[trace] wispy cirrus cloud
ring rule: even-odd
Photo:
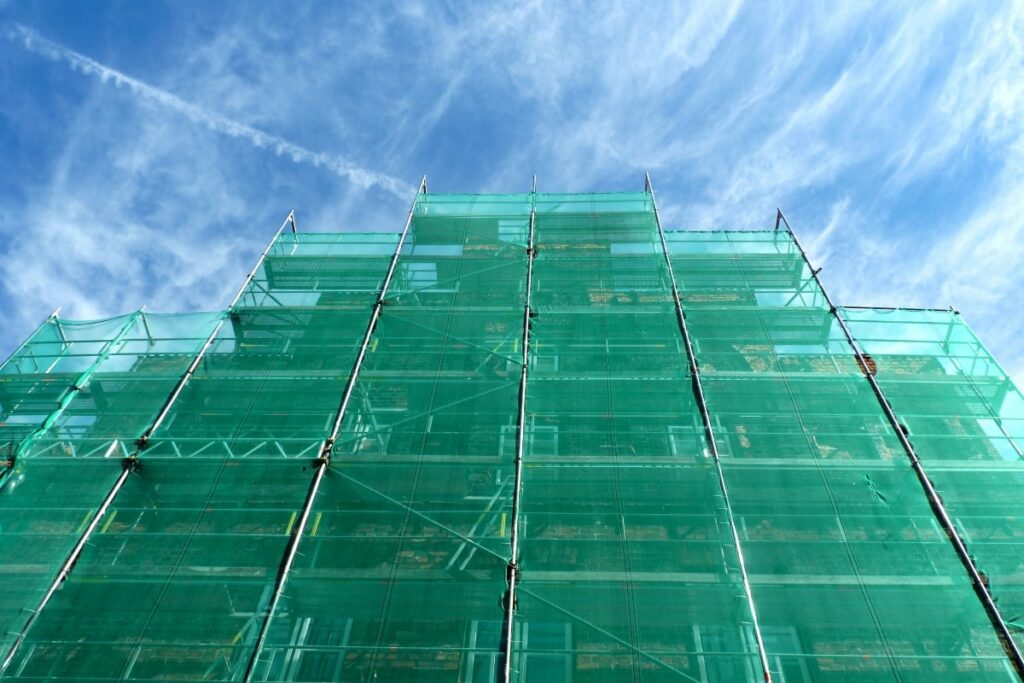
[[[176,231],[183,217],[161,193],[180,189],[202,218],[192,235],[212,241],[204,250],[182,241],[158,247],[176,253],[145,300],[195,304],[173,281],[175,260],[201,284],[228,276],[213,254],[233,263],[253,238],[244,236],[247,220],[298,208],[307,228],[396,228],[411,193],[314,162],[275,163],[280,139],[303,150],[345,149],[344,162],[381,177],[414,179],[427,172],[434,190],[513,191],[525,188],[536,171],[542,190],[639,189],[644,169],[651,169],[665,220],[680,228],[768,226],[782,204],[840,302],[958,306],[1009,367],[1024,380],[1024,324],[1014,292],[1024,288],[1016,197],[1023,196],[1021,134],[1024,123],[1021,1],[986,5],[954,0],[923,5],[799,3],[780,8],[758,3],[649,3],[643,7],[534,0],[467,5],[406,0],[388,5],[252,6],[244,13],[199,5],[178,5],[161,31],[144,39],[105,18],[84,31],[63,31],[58,12],[22,13],[18,20],[75,47],[75,61],[59,54],[47,57],[99,78],[72,82],[69,134],[55,154],[62,162],[40,189],[26,190],[24,200],[0,202],[0,212],[55,230],[65,218],[117,255],[126,268],[147,260],[145,238],[111,246],[87,215],[96,204],[139,234]],[[173,104],[109,75],[121,88],[102,85],[106,65],[133,65],[115,73],[165,94],[188,93]],[[14,31],[8,61],[24,62],[26,37]],[[97,311],[111,312],[122,300],[113,291],[93,298]],[[196,138],[194,148],[173,150],[159,135]],[[31,268],[42,284],[63,272],[53,263]],[[232,125],[266,136],[231,145]],[[25,85],[0,63],[9,91]],[[73,72],[35,63],[48,79]],[[28,92],[42,112],[55,97]],[[190,176],[189,166],[203,166],[200,180]],[[146,185],[153,176],[162,176],[161,189]],[[28,301],[46,297],[43,285]],[[213,124],[195,112],[215,114]]]
[[[86,75],[96,76],[103,82],[128,89],[132,94],[156,103],[187,118],[191,121],[218,133],[243,140],[259,148],[273,151],[276,155],[300,164],[308,164],[316,168],[322,168],[363,188],[377,185],[403,200],[413,194],[414,188],[401,180],[362,167],[342,156],[315,151],[197,106],[171,93],[134,78],[46,38],[29,27],[15,23],[7,31],[7,38],[20,42],[26,49],[49,59],[62,62]]]

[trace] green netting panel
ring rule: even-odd
[[[958,314],[948,311],[844,309],[843,313],[862,348],[870,356],[876,378],[903,424],[907,425],[913,445],[990,588],[1004,618],[1010,625],[1018,645],[1024,647],[1024,501],[1020,494],[1024,481],[1024,397]]]
[[[454,681],[492,680],[497,664],[506,566],[509,558],[513,471],[530,203],[529,195],[428,195],[420,199],[333,454],[333,461],[314,504],[308,528],[259,661],[256,681],[379,680]]]
[[[694,344],[728,482],[771,667],[785,681],[1013,681],[1012,669],[960,562],[932,514],[923,491],[825,301],[787,233],[670,233],[670,249]]]
[[[132,448],[132,442],[150,422],[170,390],[212,328],[220,314],[137,315],[83,324],[62,320],[55,340],[39,341],[38,333],[6,368],[28,362],[22,351],[40,356],[50,351],[49,363],[80,384],[80,391],[63,394],[71,400],[50,403],[49,429],[24,440],[19,457],[0,487],[0,499],[4,509],[0,547],[0,570],[6,578],[0,604],[0,625],[6,650],[57,575],[59,569],[121,472],[120,458]]]
[[[5,653],[51,584],[65,559],[120,473],[116,464],[106,460],[23,459],[18,461],[0,489],[0,639],[0,649]]]
[[[152,422],[175,385],[223,314],[216,313],[172,314],[141,313],[121,331],[120,336],[104,352],[90,376],[45,433],[38,434],[21,455],[35,457],[99,457],[105,455],[113,439],[120,441],[116,455],[127,455],[133,449],[133,443]]]
[[[315,457],[330,429],[398,237],[391,234],[357,234],[285,233],[279,238],[212,345],[147,450],[146,457],[168,455],[188,457]]]
[[[1008,620],[1022,624],[1020,471],[1024,399],[958,317],[947,313],[845,311],[871,358],[862,370],[790,237],[782,232],[670,232],[667,237],[735,514],[728,517],[693,391],[649,194],[421,195],[334,450],[254,673],[257,681],[492,681],[499,668],[511,525],[530,208],[537,212],[520,538],[521,567],[511,663],[515,681],[750,681],[760,679],[753,625],[732,541],[733,521],[745,555],[767,653],[776,682],[1015,681],[1010,665],[862,372],[876,372]],[[121,471],[121,459],[155,416],[216,323],[225,324],[85,548],[70,577],[39,616],[6,676],[12,680],[240,680],[272,600],[274,583],[315,471],[312,462],[328,434],[398,238],[395,234],[286,233],[279,237],[235,308],[227,313],[128,316],[84,323],[49,320],[0,368],[0,448],[17,459],[0,484],[0,646],[9,648]]]
[[[23,441],[37,430],[60,405],[61,399],[69,393],[80,376],[94,366],[104,350],[123,328],[131,316],[121,316],[104,320],[79,322],[49,318],[0,368],[0,453],[8,457],[15,455]]]
[[[609,195],[538,195],[533,330],[527,400],[529,436],[522,492],[522,555],[512,665],[517,681],[748,681],[760,678],[752,627],[716,471],[709,457],[693,395],[650,196],[641,192]]]
[[[149,458],[139,473],[130,477],[70,576],[34,625],[7,673],[8,680],[179,680],[238,681],[252,649],[261,615],[260,608],[266,606],[291,526],[295,523],[296,508],[309,484],[310,470],[289,461]]]
[[[277,571],[313,474],[310,461],[326,437],[396,241],[395,235],[282,235],[236,307],[227,314],[199,316],[188,324],[180,318],[146,315],[99,365],[87,391],[70,404],[51,443],[86,440],[105,433],[132,442],[151,422],[218,319],[226,322],[142,458],[142,473],[131,475],[67,581],[36,622],[7,674],[19,679],[80,680],[238,680],[245,669],[270,600]],[[93,492],[92,506],[100,503],[121,469],[118,459],[102,460],[111,476]],[[54,570],[66,556],[72,539],[53,553]]]

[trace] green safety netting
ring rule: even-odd
[[[140,454],[141,471],[130,476],[70,576],[35,623],[6,673],[11,680],[239,680],[250,656],[284,549],[310,480],[311,463],[326,435],[397,238],[392,234],[359,235],[285,234],[277,240],[249,287],[229,314],[206,317],[187,354],[172,321],[162,329],[149,323],[159,342],[151,349],[139,347],[137,360],[120,368],[126,380],[137,367],[149,374],[138,390],[140,420],[129,420],[127,407],[122,411],[119,437],[129,450],[154,417],[212,328],[213,318],[225,322],[147,449]],[[107,461],[108,479],[91,502],[96,508],[120,471],[119,458]],[[158,381],[166,381],[152,406],[148,400]],[[80,438],[93,439],[87,429]]]
[[[1024,499],[1019,495],[1024,481],[1024,396],[957,313],[950,311],[916,311],[849,308],[842,311],[864,352],[870,355],[873,372],[909,433],[916,452],[984,576],[1004,618],[1008,621],[1018,646],[1024,647]]]
[[[22,438],[10,447],[9,456],[14,460],[2,474],[0,529],[0,572],[3,576],[0,598],[0,642],[6,651],[54,579],[64,561],[120,473],[120,459],[156,413],[220,315],[214,314],[163,315],[140,312],[108,320],[79,322],[51,318],[0,370],[5,391],[0,402],[5,425],[16,425]]]
[[[716,475],[706,447],[690,381],[650,195],[641,192],[606,195],[539,195],[537,202],[532,361],[527,393],[527,414],[532,443],[526,454],[522,498],[522,571],[512,666],[521,680],[630,681],[759,680],[749,609],[743,597],[736,557]]]
[[[420,200],[376,329],[335,447],[333,463],[312,508],[311,522],[258,663],[256,680],[290,681],[337,680],[492,680],[499,652],[495,634],[502,621],[501,603],[508,558],[514,448],[530,196],[427,195]]]
[[[799,251],[787,232],[670,233],[670,249],[729,486],[771,667],[780,679],[791,681],[961,681],[1014,680],[1011,666],[962,566],[938,524],[906,456]]]
[[[494,681],[505,664],[501,648],[514,502],[519,497],[520,558],[510,666],[514,681],[756,681],[762,678],[756,627],[738,559],[742,549],[770,669],[776,681],[1011,681],[1014,671],[872,390],[795,244],[786,232],[665,233],[725,476],[714,465],[690,373],[650,194],[541,194],[420,196],[357,378],[352,370],[399,239],[392,233],[282,233],[235,305],[228,312],[180,315],[135,314],[84,324],[50,318],[0,369],[0,440],[9,461],[0,486],[0,618],[6,652],[28,619],[190,363],[206,349],[63,584],[32,624],[3,677],[19,681],[165,680],[241,681],[251,661],[253,681]],[[1020,620],[1015,479],[1024,423],[1021,397],[958,317],[897,315],[844,310],[962,532],[1010,622]],[[531,210],[536,216],[522,486],[514,480]],[[302,509],[342,396],[355,379],[325,475],[302,526]],[[303,536],[272,615],[275,585],[300,526]]]

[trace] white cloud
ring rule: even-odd
[[[98,77],[102,82],[125,88],[138,97],[154,102],[187,118],[191,121],[218,133],[244,140],[259,148],[269,150],[278,156],[295,162],[325,169],[364,188],[376,185],[403,199],[412,195],[414,188],[393,177],[366,169],[339,155],[317,152],[202,108],[184,100],[173,94],[138,80],[45,38],[33,30],[15,23],[8,33],[8,38],[19,41],[28,50],[55,61],[61,61],[84,74]]]

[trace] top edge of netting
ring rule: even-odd
[[[103,325],[115,322],[126,322],[132,315],[138,315],[141,311],[132,311],[103,318],[93,318],[79,319],[62,317],[58,316],[49,318],[44,324],[50,323],[70,327],[83,327],[93,325]],[[179,319],[184,320],[223,316],[224,310],[215,310],[192,311],[182,312],[156,312],[145,309],[144,314],[148,320],[158,319],[167,320]]]

